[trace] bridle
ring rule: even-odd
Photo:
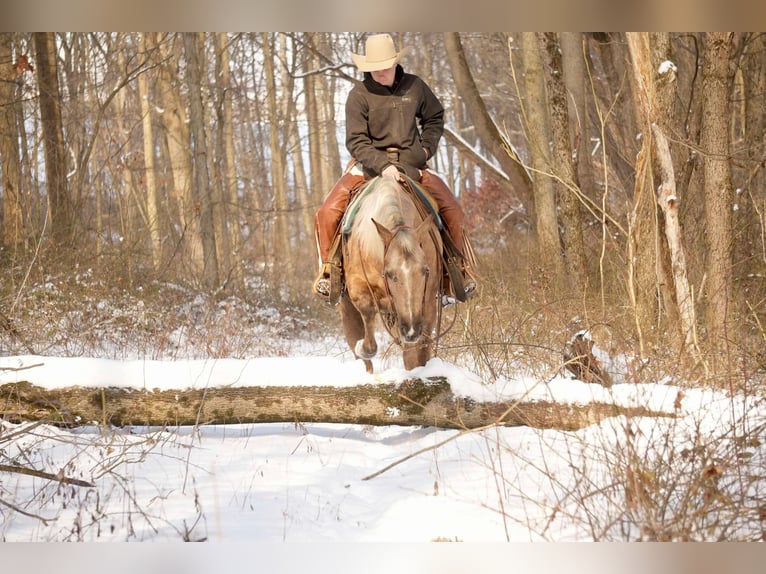
[[[378,314],[383,320],[384,325],[389,334],[398,345],[402,345],[399,337],[398,330],[394,328],[398,321],[398,316],[394,299],[392,295],[388,278],[385,272],[387,255],[390,248],[399,233],[405,230],[414,231],[412,226],[405,224],[398,224],[391,230],[392,236],[384,248],[381,274],[386,296],[390,302],[391,312],[384,314],[374,293],[363,261],[361,261],[361,266],[363,274],[373,302],[376,308]],[[421,304],[421,309],[425,309],[426,295],[428,284],[428,275],[424,283]],[[430,274],[430,268],[427,268],[427,275]]]

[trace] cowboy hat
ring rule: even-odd
[[[387,34],[372,35],[367,38],[365,47],[366,55],[361,55],[352,53],[352,58],[358,69],[363,72],[381,71],[389,68],[398,63],[403,55],[407,52],[407,47],[397,52],[391,35]]]

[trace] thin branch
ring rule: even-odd
[[[37,364],[28,365],[20,367],[0,367],[0,371],[7,371],[18,372],[30,369],[39,367],[44,366],[44,363],[35,363]]]
[[[9,434],[0,435],[0,442],[7,442],[18,436],[28,433],[35,428],[44,424],[45,424],[45,421],[37,421],[31,424],[26,425],[19,429]]]
[[[58,519],[58,517],[48,518],[43,517],[26,511],[16,506],[1,498],[0,499],[0,503],[25,516],[33,518],[40,520],[43,524],[47,526],[49,521],[54,521]]]
[[[421,454],[435,450],[465,435],[482,431],[504,425],[505,419],[532,391],[537,385],[542,384],[547,377],[542,377],[537,384],[533,385],[528,389],[518,398],[510,404],[506,410],[493,422],[483,426],[469,429],[467,428],[436,444],[425,447],[390,464],[378,471],[361,479],[366,481],[376,477],[401,464]]]
[[[95,487],[95,484],[78,479],[67,477],[60,473],[56,475],[42,471],[21,466],[0,464],[0,472],[6,472],[27,475],[37,477],[72,485],[86,487]]]

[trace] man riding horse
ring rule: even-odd
[[[414,180],[428,192],[438,205],[438,211],[461,261],[462,289],[457,290],[459,300],[469,299],[476,293],[476,280],[470,265],[472,258],[468,241],[463,230],[463,211],[444,181],[427,167],[427,161],[435,155],[444,127],[444,108],[425,82],[416,75],[405,73],[399,61],[407,49],[397,52],[390,34],[376,34],[367,38],[365,55],[351,54],[357,68],[364,73],[364,81],[351,89],[346,102],[346,145],[353,159],[315,215],[315,230],[320,268],[319,274],[313,285],[313,292],[326,299],[330,299],[332,267],[338,263],[330,252],[352,194],[371,178],[377,176],[391,177],[398,181]]]

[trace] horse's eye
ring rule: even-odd
[[[395,282],[397,281],[396,275],[391,271],[386,271],[385,273],[386,279],[390,281]]]

